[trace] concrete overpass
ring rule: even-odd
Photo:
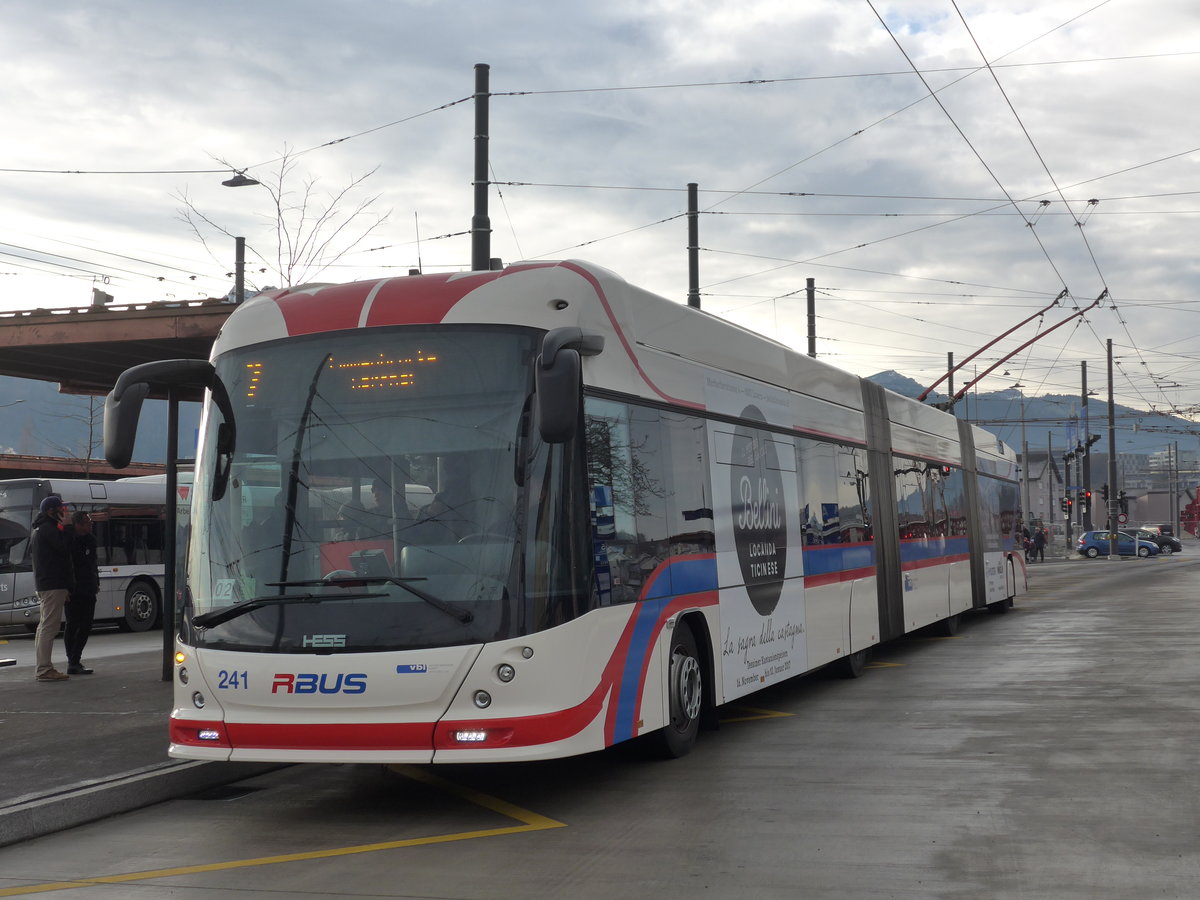
[[[86,478],[99,481],[108,481],[123,477],[163,474],[166,470],[165,464],[132,462],[126,469],[115,470],[105,460],[95,459],[87,460],[55,457],[9,454],[0,454],[0,479],[27,478]]]
[[[139,363],[172,358],[208,358],[213,340],[236,304],[223,298],[199,301],[27,311],[0,313],[0,375],[57,382],[61,393],[106,395],[122,371]],[[200,400],[199,394],[180,399]]]

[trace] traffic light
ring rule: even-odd
[[[1060,507],[1061,511],[1066,512],[1068,509],[1068,498],[1064,497],[1060,499]]]
[[[1107,504],[1109,500],[1109,487],[1107,483],[1104,483],[1101,489],[1103,501]]]
[[[1118,500],[1121,514],[1128,515],[1128,499],[1124,490],[1119,491]]]
[[[1087,490],[1085,490],[1080,492],[1080,513],[1087,513],[1090,505],[1092,492]]]

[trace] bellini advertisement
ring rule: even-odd
[[[725,699],[740,696],[807,670],[803,578],[795,443],[792,437],[757,426],[791,427],[790,401],[787,393],[728,374],[706,375],[706,402],[710,412],[738,417],[740,425],[712,422],[709,426],[710,459],[714,461],[712,477],[722,632],[720,636]]]

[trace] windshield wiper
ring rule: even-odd
[[[289,605],[293,603],[320,603],[330,601],[382,598],[389,596],[384,593],[360,593],[318,594],[309,593],[305,594],[285,595],[279,594],[261,596],[248,599],[231,606],[196,616],[191,620],[196,627],[210,627],[224,623],[252,611],[273,605]]]
[[[431,606],[457,619],[464,624],[472,622],[474,618],[473,612],[437,597],[408,583],[412,581],[425,581],[426,577],[364,576],[345,576],[347,577],[270,584],[270,586],[360,585],[393,584],[416,596]]]

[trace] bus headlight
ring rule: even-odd
[[[192,702],[197,709],[203,709],[206,704],[206,700],[204,696],[201,692],[197,691],[192,694]]]
[[[490,706],[492,701],[491,695],[486,690],[477,690],[473,696],[474,703],[479,709],[484,709]]]
[[[515,676],[515,668],[509,664],[505,663],[498,666],[496,672],[497,678],[502,682],[507,683],[512,681]]]
[[[178,677],[181,684],[187,685],[189,680],[188,670],[184,667],[180,667],[178,671]]]

